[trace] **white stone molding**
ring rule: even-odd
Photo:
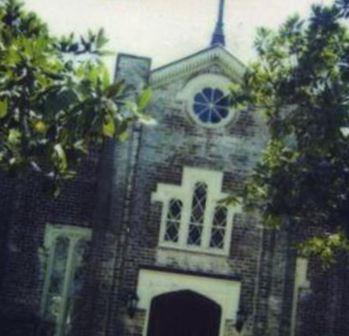
[[[291,324],[291,331],[290,335],[295,336],[296,328],[297,315],[299,295],[301,291],[302,290],[311,288],[310,287],[310,283],[307,276],[308,266],[308,261],[306,258],[298,257],[296,261],[296,266],[295,277],[293,297],[292,307]]]
[[[207,67],[211,64],[217,63],[221,65],[222,67],[232,80],[239,82],[241,79],[246,69],[244,65],[235,57],[224,48],[220,46],[206,49],[175,62],[153,70],[150,77],[150,84],[154,89],[165,84],[170,83],[176,79]]]
[[[221,308],[220,336],[224,335],[224,323],[227,319],[235,321],[239,305],[241,285],[239,281],[201,276],[194,275],[165,272],[155,270],[141,269],[139,274],[137,290],[137,294],[140,300],[137,308],[146,310],[146,321],[144,327],[143,335],[146,336],[150,311],[151,302],[156,297],[163,294],[184,290],[190,290],[206,297],[218,304]]]
[[[216,74],[203,74],[194,78],[187,83],[184,88],[180,91],[176,97],[178,101],[181,101],[184,108],[189,114],[192,120],[204,127],[209,128],[219,128],[224,126],[230,122],[236,114],[234,109],[230,107],[229,110],[229,115],[216,124],[201,121],[195,113],[193,108],[194,102],[194,96],[205,88],[217,89],[223,92],[224,96],[229,96],[229,85],[231,85],[231,80],[224,76]]]
[[[211,248],[210,243],[211,231],[213,224],[214,212],[217,205],[220,201],[229,195],[221,191],[223,179],[223,172],[189,167],[184,167],[181,186],[175,185],[159,183],[156,191],[152,195],[152,201],[162,202],[162,207],[161,224],[159,236],[159,246],[177,249],[216,254],[221,255],[229,255],[230,244],[233,222],[233,218],[235,214],[241,212],[241,205],[231,205],[227,206],[227,220],[223,248]],[[192,208],[192,202],[195,185],[200,182],[206,184],[208,188],[206,207],[205,211],[202,237],[200,246],[187,245],[187,240]],[[172,199],[177,199],[181,200],[183,204],[181,217],[180,221],[179,238],[177,242],[165,241],[166,220],[169,207],[169,203]]]
[[[75,251],[78,243],[82,241],[90,241],[91,237],[91,229],[79,227],[63,225],[57,225],[47,224],[44,239],[44,249],[46,252],[46,261],[44,286],[41,301],[41,313],[43,317],[46,314],[48,301],[49,292],[56,254],[56,243],[59,238],[64,238],[68,240],[64,272],[62,279],[61,290],[56,299],[57,310],[55,314],[56,318],[55,332],[55,336],[62,336],[65,332],[65,327],[66,321],[64,320],[68,315],[68,300],[71,284],[73,280],[78,261]]]

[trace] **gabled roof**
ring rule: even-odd
[[[150,86],[157,87],[172,81],[176,78],[180,77],[188,73],[194,72],[206,67],[211,64],[217,63],[221,65],[228,75],[237,81],[239,81],[243,75],[246,68],[242,62],[241,62],[223,47],[221,46],[215,46],[205,49],[181,59],[158,68],[152,70],[150,77]]]

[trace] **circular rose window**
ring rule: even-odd
[[[216,125],[226,120],[230,113],[229,106],[229,100],[228,96],[224,94],[224,92],[219,89],[205,88],[195,95],[193,105],[193,111],[196,117],[202,122],[208,124]]]

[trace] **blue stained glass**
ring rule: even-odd
[[[223,98],[223,95],[222,91],[216,89],[215,91],[214,89],[214,101],[217,102]]]
[[[200,115],[203,111],[208,109],[207,105],[199,104],[194,104],[194,110],[197,115]]]
[[[224,96],[224,94],[221,90],[217,89],[208,88],[204,88],[201,92],[197,93],[194,97],[194,101],[193,108],[194,112],[197,116],[202,122],[207,123],[217,124],[227,117],[229,113],[229,102],[228,97]]]
[[[207,101],[212,101],[212,97],[213,91],[211,88],[205,88],[204,90],[203,88],[203,92],[202,90],[204,96],[207,98]]]
[[[199,94],[196,94],[194,98],[195,102],[205,104],[207,104],[207,100],[203,94],[201,93],[197,93]]]
[[[229,112],[227,108],[225,107],[217,107],[216,111],[217,111],[221,118],[226,118],[228,116],[228,112]]]
[[[217,101],[216,104],[217,106],[221,107],[225,107],[225,108],[229,106],[229,101],[228,97],[223,97]]]
[[[220,115],[215,112],[213,112],[211,116],[211,122],[215,124],[219,123],[220,122],[222,118],[221,115]]]
[[[207,109],[199,115],[199,118],[204,122],[209,122],[210,120],[210,113],[209,109]]]

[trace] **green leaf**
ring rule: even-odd
[[[97,49],[99,49],[103,47],[108,41],[109,40],[105,37],[104,30],[103,28],[99,30],[96,37],[96,45]]]
[[[218,203],[225,205],[241,205],[241,197],[239,197],[235,195],[230,195],[228,196],[223,198],[218,201]]]
[[[119,81],[107,87],[106,91],[106,95],[109,99],[110,98],[117,96],[119,94],[120,94],[124,87],[124,81]]]
[[[86,141],[79,139],[81,140],[76,141],[73,146],[74,146],[74,148],[78,150],[79,151],[80,151],[85,154],[88,154],[87,146],[85,142]]]
[[[61,144],[56,144],[54,147],[55,154],[57,158],[58,165],[57,165],[59,170],[61,171],[65,171],[66,170],[68,165],[67,160],[66,154]]]
[[[127,133],[128,123],[128,121],[126,120],[120,120],[122,121],[118,122],[116,129],[115,134],[118,138],[122,137],[122,134]]]
[[[121,141],[126,141],[129,137],[129,133],[126,131],[122,132],[122,133],[118,135],[118,139]]]
[[[141,111],[143,111],[149,104],[152,98],[152,91],[150,88],[146,88],[148,89],[143,90],[139,96],[137,100],[138,109]]]
[[[103,126],[103,135],[107,137],[114,137],[116,129],[115,124],[115,123],[114,119],[110,116],[108,116]]]
[[[7,100],[3,100],[1,101],[0,99],[0,119],[2,119],[7,116],[8,110],[8,104]]]
[[[22,138],[22,134],[18,129],[14,129],[14,128],[9,130],[8,138],[8,142],[12,145],[18,145],[20,142],[21,136]]]
[[[143,124],[149,126],[153,126],[157,124],[155,119],[152,117],[148,115],[142,114],[142,113],[137,115],[138,117],[138,121]]]

